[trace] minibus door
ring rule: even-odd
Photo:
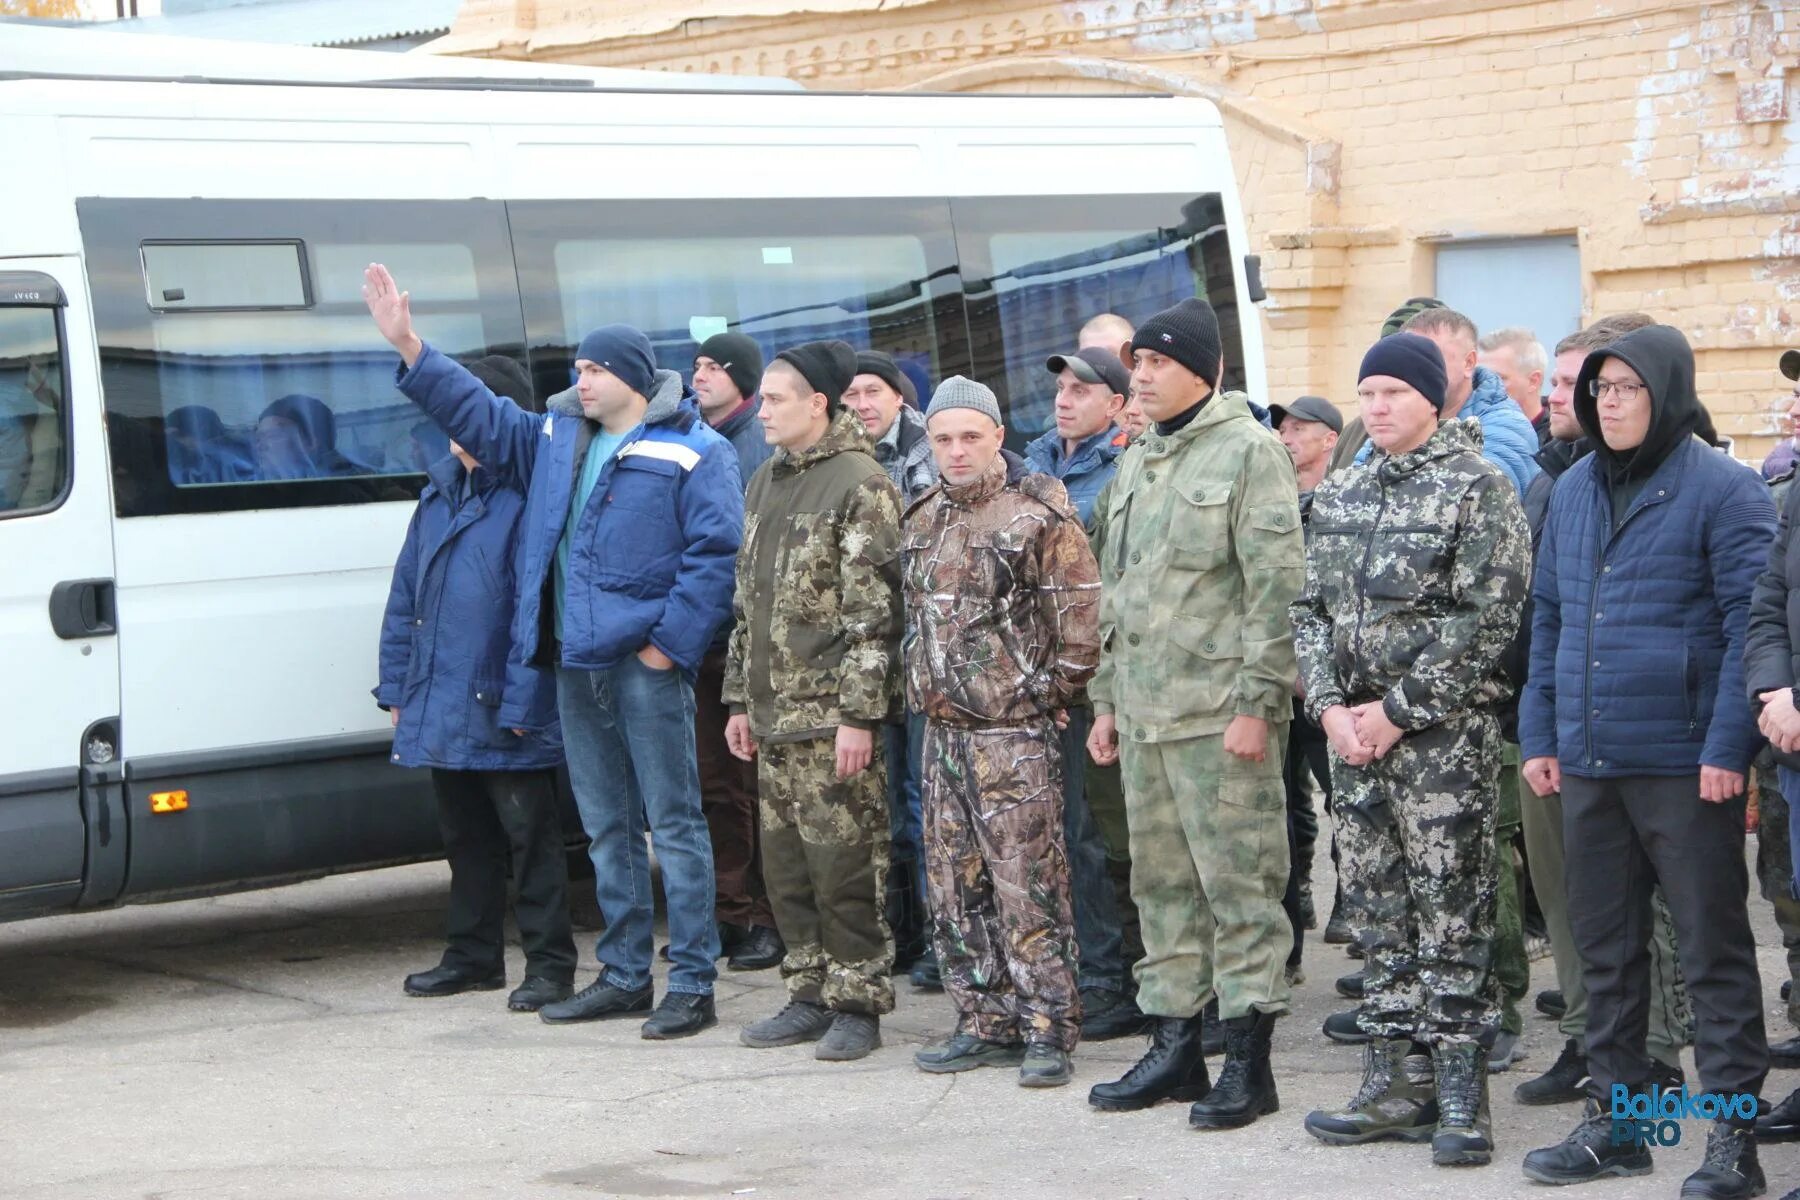
[[[119,620],[114,601],[110,484],[91,318],[78,258],[0,259],[0,917],[24,915],[113,899],[122,887],[127,851],[120,768]]]

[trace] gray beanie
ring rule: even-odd
[[[938,412],[955,408],[972,409],[989,417],[998,426],[1003,424],[1000,409],[994,392],[986,386],[958,374],[942,380],[934,393],[925,414],[927,421]]]

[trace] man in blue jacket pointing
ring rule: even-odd
[[[648,339],[630,326],[606,325],[584,336],[576,355],[577,386],[552,398],[542,418],[496,396],[465,369],[420,340],[412,326],[409,298],[379,263],[365,271],[364,297],[381,333],[402,355],[398,388],[489,470],[518,482],[528,493],[517,566],[519,593],[508,665],[554,665],[568,768],[595,867],[597,898],[607,925],[596,946],[600,977],[570,999],[540,1009],[540,1018],[553,1024],[650,1013],[652,1006],[653,899],[644,831],[647,817],[668,899],[671,968],[666,996],[641,1029],[647,1040],[688,1036],[716,1023],[712,996],[718,948],[712,858],[695,765],[693,678],[716,629],[728,616],[743,521],[736,452],[704,422],[676,372],[656,369]],[[530,732],[532,715],[508,689],[498,715],[507,727]]]

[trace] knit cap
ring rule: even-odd
[[[1152,316],[1139,328],[1121,353],[1121,358],[1130,366],[1132,351],[1151,350],[1171,358],[1216,387],[1219,381],[1222,353],[1222,343],[1217,316],[1209,304],[1197,298],[1189,298]]]
[[[742,333],[722,332],[707,338],[700,346],[696,357],[705,357],[718,364],[732,381],[741,396],[747,399],[755,395],[759,387],[764,364],[761,349],[753,339]]]
[[[956,374],[942,381],[934,393],[926,412],[927,421],[936,413],[955,408],[968,408],[986,415],[998,426],[1002,424],[1001,412],[994,392],[984,384]]]
[[[1435,343],[1429,339],[1414,333],[1398,333],[1378,340],[1365,354],[1358,375],[1358,383],[1372,376],[1386,376],[1401,380],[1419,392],[1441,413],[1446,399],[1447,379],[1442,355]]]

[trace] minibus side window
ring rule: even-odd
[[[0,520],[55,509],[66,494],[70,477],[68,398],[56,310],[48,307],[0,307]]]
[[[1007,442],[1015,450],[1052,427],[1056,380],[1044,367],[1049,356],[1074,350],[1083,324],[1110,311],[1137,325],[1156,312],[1194,295],[1210,300],[1219,318],[1225,364],[1223,388],[1243,388],[1245,377],[1238,305],[1223,206],[1217,194],[957,198],[951,202],[967,296],[976,377],[994,387],[1007,413]]]
[[[497,353],[526,365],[516,277],[500,202],[168,201],[92,199],[78,202],[95,302],[115,499],[121,517],[352,504],[416,498],[427,466],[448,455],[449,438],[394,387],[398,359],[377,333],[359,293],[366,264],[384,261],[412,294],[417,328],[442,353],[467,361]]]
[[[744,332],[760,345],[766,363],[780,350],[813,339],[834,338],[892,354],[926,402],[937,380],[969,369],[966,330],[946,204],[941,200],[758,200],[585,203],[510,201],[508,207],[538,390],[547,393],[571,386],[574,348],[586,331],[605,322],[626,322],[646,331],[660,365],[689,377],[700,342],[720,331]]]

